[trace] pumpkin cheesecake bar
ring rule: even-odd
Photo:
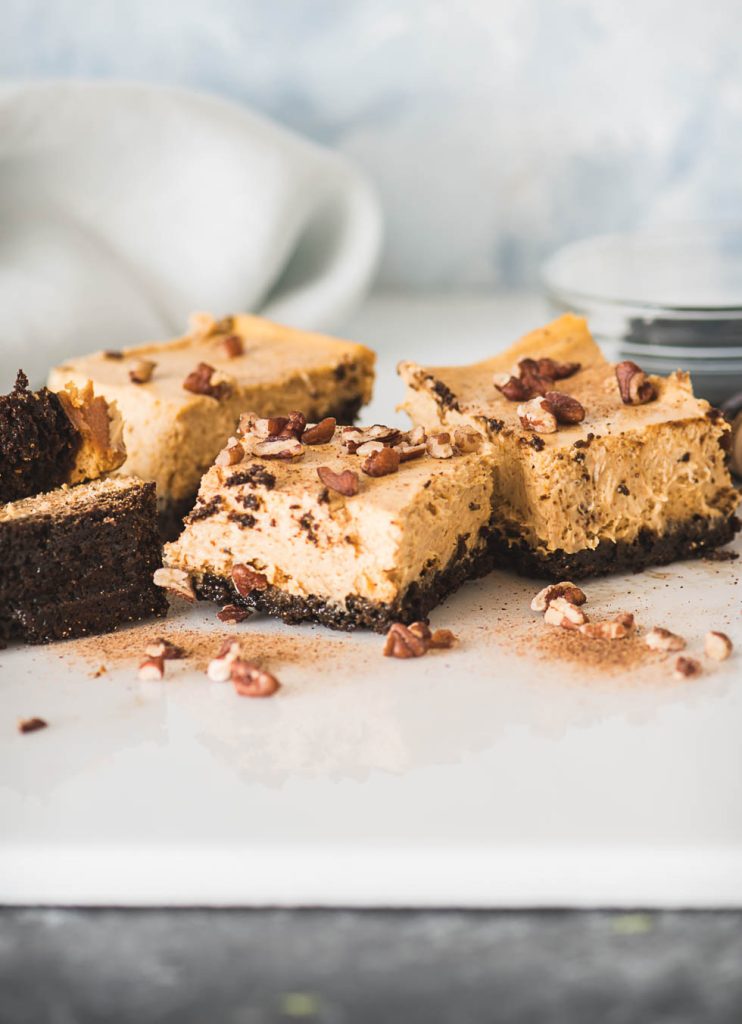
[[[433,368],[403,361],[398,370],[408,388],[403,407],[415,423],[429,430],[451,430],[465,425],[484,432],[494,452],[494,496],[496,515],[491,532],[496,554],[526,573],[564,579],[616,571],[634,570],[700,554],[730,541],[739,525],[734,513],[739,499],[726,466],[730,429],[722,414],[694,396],[688,374],[678,371],[666,377],[646,376],[634,362],[609,363],[593,340],[584,319],[569,314],[529,334],[505,352],[475,365]]]
[[[429,436],[421,429],[405,432],[378,424],[368,428],[338,427],[331,418],[308,427],[302,415],[294,413],[287,417],[259,418],[248,414],[203,479],[196,504],[179,539],[165,547],[164,568],[157,579],[175,592],[273,614],[288,622],[314,621],[338,629],[365,627],[384,632],[393,621],[408,623],[425,617],[431,609],[466,580],[489,569],[488,535],[494,476],[481,434],[466,427]]]
[[[270,417],[287,408],[302,408],[314,420],[331,415],[350,423],[372,395],[375,353],[362,345],[282,326],[256,316],[234,316],[218,321],[206,314],[194,315],[189,333],[178,339],[114,351],[104,351],[70,360],[51,371],[50,387],[93,380],[96,391],[110,400],[115,399],[124,418],[124,438],[129,456],[122,472],[155,482],[165,531],[174,537],[183,515],[192,507],[200,481],[246,408]]]

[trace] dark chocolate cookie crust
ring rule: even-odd
[[[393,622],[411,623],[426,618],[430,611],[468,580],[486,575],[493,567],[491,554],[485,542],[473,551],[467,551],[463,537],[459,542],[457,552],[444,569],[436,571],[431,570],[411,585],[399,599],[392,604],[375,602],[355,595],[348,595],[342,606],[313,595],[306,598],[300,598],[273,587],[252,591],[246,598],[239,595],[230,579],[208,574],[194,584],[198,598],[224,604],[231,603],[281,618],[286,623],[314,622],[334,629],[350,631],[361,628],[370,629],[378,633],[385,633]]]
[[[160,536],[163,543],[174,540],[178,537],[183,528],[183,519],[193,509],[196,502],[197,492],[193,492],[189,497],[168,502],[160,511],[158,515],[158,524]],[[345,425],[352,425],[356,420],[363,403],[361,396],[356,396],[347,400],[321,416],[316,417],[320,420],[326,416],[335,418],[338,424]]]
[[[499,567],[512,568],[523,575],[555,580],[576,579],[618,573],[638,572],[652,565],[663,565],[679,560],[701,557],[713,550],[731,541],[741,525],[736,516],[711,520],[699,517],[677,525],[662,535],[644,528],[633,542],[600,541],[596,549],[584,549],[575,553],[568,553],[560,549],[545,556],[530,548],[525,542],[506,537],[495,529],[491,533],[490,545],[493,560]]]

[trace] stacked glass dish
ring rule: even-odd
[[[679,368],[690,371],[696,393],[719,406],[742,390],[742,224],[720,226],[694,225],[645,232],[599,236],[565,246],[546,263],[543,274],[550,301],[559,312],[569,310],[587,316],[592,332],[612,359],[632,359],[648,372],[665,374]]]

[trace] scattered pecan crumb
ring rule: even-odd
[[[563,597],[557,597],[550,600],[544,613],[544,621],[548,624],[570,629],[575,629],[588,622],[588,618],[581,608]]]
[[[151,658],[161,658],[165,660],[177,660],[185,658],[187,653],[184,648],[167,640],[166,638],[161,637],[152,643],[148,644],[145,648],[144,653]]]
[[[614,621],[618,622],[626,629],[627,633],[631,633],[634,629],[635,625],[635,618],[633,613],[627,612],[620,612],[614,617]]]
[[[373,452],[362,462],[361,467],[362,471],[367,475],[373,477],[380,477],[394,473],[398,471],[400,463],[400,457],[398,452],[392,448],[385,448],[381,451]]]
[[[207,396],[219,400],[227,396],[230,390],[228,384],[224,381],[213,383],[213,377],[217,372],[215,368],[204,362],[200,362],[195,369],[189,373],[183,382],[182,387],[195,394]]]
[[[241,622],[248,618],[252,614],[250,610],[238,606],[233,604],[227,604],[217,613],[217,617],[220,621],[231,624],[236,624]]]
[[[209,679],[216,682],[225,682],[229,680],[231,676],[231,665],[240,657],[240,646],[239,642],[228,637],[224,640],[216,656],[209,661],[207,668],[207,674]]]
[[[269,672],[248,661],[238,658],[231,663],[231,679],[237,693],[241,696],[260,698],[269,697],[275,694],[280,689],[280,684],[277,678]]]
[[[700,662],[696,659],[684,656],[679,656],[674,663],[673,673],[676,678],[683,679],[694,677],[702,673],[702,668]]]
[[[336,420],[332,417],[328,417],[313,425],[307,426],[301,437],[302,443],[306,445],[316,445],[328,443],[332,440],[336,429]]]
[[[154,584],[167,590],[174,595],[192,603],[196,600],[195,592],[189,575],[186,571],[174,568],[163,567],[156,570],[153,576]]]
[[[629,405],[645,404],[657,398],[656,388],[637,364],[632,361],[628,360],[616,364],[615,373],[622,402]]]
[[[612,640],[626,638],[629,634],[629,630],[620,622],[616,620],[607,620],[595,622],[586,622],[579,626],[580,633],[590,638],[596,638]]]
[[[232,579],[235,587],[241,596],[245,597],[253,591],[266,589],[268,585],[267,577],[263,574],[252,569],[246,565],[241,563],[236,563],[232,568]]]
[[[359,477],[356,472],[349,470],[345,470],[339,473],[335,472],[329,466],[319,466],[317,469],[317,474],[322,483],[328,488],[348,497],[352,496],[358,493],[359,485]]]
[[[22,734],[30,733],[44,729],[48,727],[47,721],[39,717],[31,717],[29,718],[23,718],[18,720],[17,725],[18,731]]]
[[[406,659],[425,655],[428,650],[427,637],[419,635],[419,632],[407,627],[401,623],[393,623],[387,632],[383,651],[383,656]],[[413,624],[414,627],[420,624]]]
[[[425,442],[413,444],[406,441],[402,441],[393,447],[399,455],[401,463],[406,462],[421,457],[426,453],[427,449]]]
[[[686,642],[684,638],[662,627],[652,627],[645,636],[644,639],[647,646],[654,650],[665,651],[677,651],[685,648]]]
[[[706,655],[712,659],[721,661],[726,659],[732,654],[733,646],[731,639],[725,633],[717,631],[710,631],[706,633],[704,641],[704,650]]]
[[[132,382],[136,384],[143,384],[150,381],[157,364],[149,360],[144,359],[140,359],[131,364],[129,371],[129,377]]]
[[[408,627],[400,623],[393,623],[388,630],[383,651],[384,656],[400,658],[420,657],[426,654],[430,649],[449,649],[454,646],[457,641],[457,636],[449,629],[437,629],[432,632],[426,622],[418,621],[413,623]]]
[[[530,605],[531,610],[538,612],[544,612],[552,600],[559,597],[564,598],[574,605],[580,606],[587,602],[587,595],[576,585],[569,581],[561,581],[543,588],[533,598]]]
[[[124,352],[117,350],[105,350],[103,353],[104,358],[111,360],[120,361],[124,359]]]
[[[161,655],[148,658],[141,663],[138,670],[138,679],[145,681],[159,681],[164,677],[165,671],[164,659]]]
[[[107,671],[106,665],[100,665],[92,674],[92,678],[99,678],[104,675]]]
[[[225,358],[232,359],[244,355],[244,344],[242,338],[238,335],[232,333],[221,339],[218,344],[219,351]]]

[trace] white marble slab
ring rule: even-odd
[[[612,675],[534,654],[545,628],[527,608],[534,583],[499,573],[464,588],[434,614],[434,621],[460,633],[460,648],[414,661],[383,659],[378,636],[337,634],[315,627],[290,628],[258,617],[230,630],[215,621],[212,608],[179,609],[164,627],[198,647],[204,632],[238,632],[285,684],[277,698],[262,702],[238,698],[228,684],[210,683],[202,673],[175,663],[162,683],[139,683],[135,655],[116,659],[107,640],[0,652],[0,902],[32,903],[542,906],[741,906],[742,898],[742,680],[739,653],[721,666],[708,662],[699,680],[675,681],[666,663]],[[594,609],[633,610],[645,625],[660,623],[688,636],[690,653],[697,654],[706,629],[725,629],[741,648],[739,562],[697,562],[592,582],[587,588]],[[498,303],[417,305],[389,299],[376,303],[356,321],[365,339],[378,330],[388,338],[384,363],[397,356],[401,335],[415,345],[478,354],[487,339],[503,342],[534,307],[513,301]],[[45,717],[50,728],[28,736],[16,733],[16,717]],[[393,392],[387,381],[373,410],[380,415]],[[109,671],[94,678],[99,663]]]

